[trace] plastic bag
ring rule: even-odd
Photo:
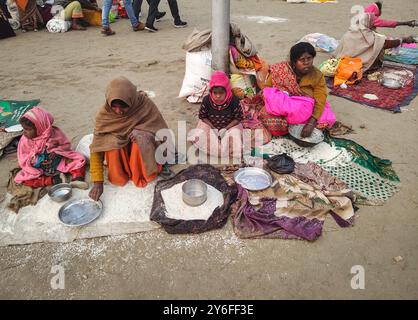
[[[333,59],[329,59],[323,62],[319,65],[319,70],[327,77],[334,77],[337,71],[338,65],[340,61],[340,59],[332,58]]]
[[[328,53],[335,51],[339,44],[339,40],[338,42],[336,39],[326,35],[323,35],[319,37],[316,43],[316,46],[322,50]]]
[[[283,153],[269,158],[267,161],[268,167],[273,171],[280,174],[288,174],[293,172],[294,171],[295,163],[293,159],[285,153]]]
[[[93,134],[88,134],[81,139],[78,144],[75,151],[80,153],[84,156],[87,161],[89,161],[90,157],[90,146],[93,140]]]
[[[206,51],[192,52],[186,52],[186,64],[185,75],[179,95],[179,97],[188,97],[194,98],[189,100],[189,102],[200,103],[202,99],[209,91],[209,84],[212,72],[211,64],[212,60],[211,50],[204,50]]]
[[[362,60],[359,58],[354,58],[346,56],[342,57],[338,66],[336,74],[334,78],[334,87],[342,84],[354,84],[362,79]]]

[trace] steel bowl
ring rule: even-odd
[[[62,202],[68,200],[72,195],[72,186],[66,183],[62,183],[60,184],[55,185],[49,190],[48,194],[51,199],[56,202]]]
[[[324,136],[321,130],[320,130],[315,127],[310,137],[303,138],[301,137],[301,133],[304,127],[304,124],[296,124],[294,125],[289,125],[288,129],[289,133],[289,134],[294,142],[298,145],[302,147],[312,147],[318,144],[324,140]]]
[[[202,205],[207,199],[207,187],[206,183],[201,180],[197,179],[193,179],[186,181],[182,186],[182,198],[184,202],[188,205],[193,207]]]
[[[382,78],[381,83],[383,86],[392,89],[398,89],[402,87],[402,85],[398,80],[389,78]]]

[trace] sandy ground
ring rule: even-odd
[[[229,224],[223,229],[196,236],[171,236],[160,230],[132,235],[101,238],[65,244],[38,244],[0,248],[0,299],[67,298],[228,299],[330,298],[335,299],[396,298],[409,299],[418,298],[417,167],[417,98],[400,115],[373,109],[331,96],[330,100],[338,118],[354,127],[356,133],[348,136],[381,157],[391,159],[402,182],[402,190],[382,207],[361,207],[355,227],[342,229],[328,218],[323,236],[314,243],[278,240],[241,240],[236,238]],[[176,98],[183,78],[185,53],[180,46],[194,27],[201,29],[210,26],[210,0],[180,0],[181,15],[190,25],[185,29],[174,29],[170,17],[157,24],[162,30],[156,34],[131,32],[127,19],[111,25],[118,34],[113,37],[101,37],[97,27],[83,32],[73,31],[63,34],[52,34],[45,31],[23,34],[19,32],[16,38],[1,40],[0,59],[1,63],[0,96],[4,99],[41,99],[41,105],[53,112],[57,124],[76,142],[92,130],[94,115],[103,101],[105,85],[115,76],[125,75],[142,88],[156,92],[156,102],[171,127],[175,129],[177,120],[185,120],[193,126],[198,107]],[[259,48],[261,56],[271,63],[284,59],[291,45],[307,33],[320,32],[339,38],[349,26],[351,5],[367,3],[359,0],[340,0],[340,4],[290,4],[277,0],[236,0],[231,3],[231,16],[254,15],[288,18],[287,23],[261,24],[235,19]],[[400,20],[418,19],[416,0],[385,0],[384,17]],[[58,263],[65,268],[65,290],[51,290],[51,267]],[[353,290],[350,285],[351,277],[350,270],[356,264],[365,268],[365,290]],[[16,157],[12,155],[0,160],[0,186],[6,186],[8,170],[17,165]],[[407,35],[413,31],[409,27],[384,30],[389,35]],[[327,57],[320,53],[314,63],[318,64]],[[392,260],[397,255],[404,259],[397,263]],[[161,8],[168,10],[167,4],[163,1]]]

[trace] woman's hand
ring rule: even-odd
[[[307,124],[306,123],[302,130],[301,135],[302,138],[310,137],[317,123],[317,120],[311,117]]]
[[[411,21],[407,21],[406,20],[405,25],[412,27],[415,27],[416,26],[415,21],[416,20],[409,20]]]
[[[409,37],[405,37],[402,39],[403,43],[416,43],[415,39],[413,38],[415,37],[410,36]]]
[[[89,193],[89,197],[96,201],[98,201],[100,198],[103,192],[103,182],[94,182],[93,186]]]

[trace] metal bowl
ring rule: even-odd
[[[258,191],[263,190],[271,186],[273,181],[272,177],[269,172],[263,169],[255,167],[247,167],[240,169],[234,173],[234,178],[235,182],[239,184],[244,188],[251,191]]]
[[[67,226],[74,227],[78,227],[86,225],[90,223],[99,217],[103,209],[103,205],[101,201],[95,201],[89,198],[87,199],[74,199],[68,202],[61,207],[58,213],[58,217],[61,222]]]
[[[318,144],[324,140],[324,136],[322,131],[316,128],[315,127],[310,137],[303,138],[301,137],[301,133],[305,125],[303,124],[295,124],[293,125],[289,125],[288,130],[290,135],[294,142],[300,146],[305,147],[312,147]]]
[[[51,199],[56,202],[62,202],[68,200],[72,195],[72,186],[66,183],[62,183],[60,184],[55,185],[49,190],[48,194]]]
[[[197,179],[193,179],[186,181],[182,186],[182,198],[183,200],[187,205],[195,207],[195,206],[199,206],[204,203],[207,199],[207,187],[206,183],[201,180]]]
[[[389,88],[394,89],[398,89],[402,87],[402,85],[398,80],[389,78],[382,78],[381,83],[383,86]]]

